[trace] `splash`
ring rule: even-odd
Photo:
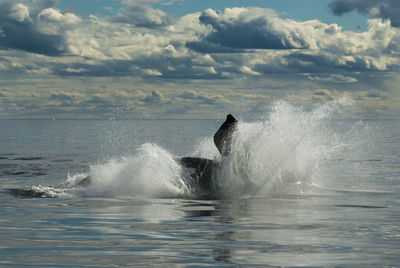
[[[287,102],[277,102],[266,119],[253,122],[239,122],[238,128],[233,137],[233,147],[230,156],[221,158],[215,146],[211,137],[201,139],[191,155],[221,161],[212,179],[211,198],[217,198],[232,199],[250,197],[265,197],[286,194],[300,194],[308,191],[315,178],[319,176],[321,166],[344,150],[349,150],[349,145],[354,144],[354,135],[359,126],[355,126],[345,133],[342,128],[335,129],[332,124],[332,119],[351,103],[346,99],[340,99],[325,104],[311,110],[304,107],[295,106]],[[91,165],[88,172],[69,176],[59,192],[56,188],[45,189],[40,187],[40,191],[49,192],[50,196],[65,195],[65,189],[75,189],[74,194],[78,193],[85,196],[127,196],[137,198],[158,198],[173,197],[196,198],[199,189],[188,171],[180,165],[175,156],[160,146],[146,143],[140,146],[135,154],[122,157],[114,157],[103,163]],[[81,187],[80,193],[76,189],[77,183],[87,177],[91,177],[91,183],[85,187]]]
[[[234,136],[232,153],[227,157],[221,160],[221,164],[218,173],[214,179],[217,198],[234,198],[277,195],[282,194],[298,194],[304,192],[308,186],[312,184],[313,177],[318,171],[321,163],[333,156],[348,145],[341,135],[335,133],[329,128],[331,116],[349,102],[342,99],[324,105],[313,110],[308,111],[301,107],[296,107],[286,102],[280,102],[276,104],[266,120],[251,123],[241,122]],[[209,143],[204,143],[200,146],[210,147]],[[196,150],[204,153],[204,147]],[[215,156],[210,153],[210,157]]]
[[[93,180],[92,184],[86,189],[86,194],[90,196],[119,196],[124,195],[138,197],[176,197],[188,195],[190,193],[189,184],[181,178],[182,168],[168,151],[154,144],[143,144],[139,149],[136,155],[117,159],[112,159],[104,164],[91,165],[89,173]]]
[[[190,198],[194,192],[193,187],[195,187],[191,178],[185,172],[168,151],[157,145],[147,143],[140,146],[140,147],[134,155],[122,157],[114,157],[103,163],[91,165],[88,172],[76,174],[72,176],[68,175],[64,183],[57,187],[43,186],[34,186],[30,189],[18,191],[14,191],[13,194],[20,197],[43,198],[52,198],[59,197],[64,198],[77,196],[92,197],[112,197],[151,198],[177,198],[181,197]],[[85,179],[91,182],[81,184]]]

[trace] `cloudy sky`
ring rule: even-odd
[[[313,106],[345,96],[353,100],[356,107],[352,116],[363,118],[394,118],[400,116],[400,0],[178,0],[0,0],[0,118],[223,118],[225,114],[232,113],[246,117],[258,117],[268,112],[276,101],[288,100],[295,104]]]

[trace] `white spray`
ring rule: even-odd
[[[305,185],[311,184],[314,175],[318,173],[321,163],[346,147],[349,142],[343,135],[333,132],[329,129],[331,116],[339,111],[347,104],[345,99],[339,99],[321,106],[313,110],[306,110],[300,107],[296,107],[286,102],[280,102],[276,104],[266,120],[248,123],[240,122],[233,138],[233,147],[230,155],[221,159],[211,137],[205,138],[200,141],[192,156],[201,157],[220,161],[219,169],[215,172],[213,192],[216,198],[224,198],[263,197],[282,194],[298,194],[302,192]],[[168,197],[192,197],[196,192],[196,188],[186,170],[178,163],[173,155],[166,150],[154,144],[143,144],[134,155],[118,158],[114,158],[105,163],[90,166],[90,171],[85,176],[89,175],[93,181],[89,187],[83,191],[85,195],[94,196],[118,196],[125,195],[133,197],[157,198]],[[68,178],[68,181],[72,182],[82,177],[82,173]]]
[[[324,105],[312,111],[306,111],[284,102],[277,103],[266,121],[247,123],[240,122],[237,130],[234,134],[232,151],[229,156],[221,160],[221,164],[218,173],[214,179],[218,198],[235,198],[260,196],[264,197],[279,194],[297,194],[302,192],[305,184],[311,184],[313,175],[318,171],[320,163],[342,149],[345,145],[340,136],[329,131],[327,127],[328,120],[331,114],[344,104],[344,100],[339,100]],[[207,147],[210,143],[202,143]],[[197,151],[204,151],[204,149],[197,149]]]

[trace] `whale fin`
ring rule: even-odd
[[[230,114],[228,114],[225,121],[214,135],[214,142],[218,150],[222,156],[226,156],[230,153],[231,149],[232,139],[232,135],[236,128],[238,122],[235,118],[235,117]]]

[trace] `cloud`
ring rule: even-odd
[[[150,96],[148,96],[142,99],[143,102],[147,104],[151,104],[160,103],[163,101],[164,97],[159,91],[153,90]]]
[[[141,4],[134,3],[130,3],[126,6],[125,6],[122,13],[120,13],[111,20],[114,22],[131,24],[140,27],[155,28],[167,26],[173,24],[176,19],[169,15],[158,9],[154,9],[148,6]]]
[[[278,18],[277,14],[272,9],[250,8],[226,8],[224,13],[210,9],[205,10],[199,17],[200,23],[211,27],[211,31],[208,33],[199,41],[188,42],[186,46],[200,52],[237,52],[243,49],[283,49],[306,48],[310,47],[310,45],[303,35],[300,28],[295,26],[299,25],[291,20],[284,21]]]
[[[75,96],[71,94],[61,93],[55,93],[50,95],[50,100],[53,100],[61,104],[59,105],[65,107],[69,106],[73,106],[76,104],[76,100]]]
[[[25,1],[18,3],[14,1],[4,1],[0,3],[0,23],[1,27],[0,42],[0,49],[16,49],[29,52],[34,53],[52,56],[57,56],[66,52],[65,39],[65,30],[62,26],[54,30],[54,22],[57,21],[65,26],[67,22],[72,20],[79,21],[78,17],[69,13],[63,14],[55,9],[49,8],[42,10],[38,9],[38,6],[46,7],[54,5],[56,1]],[[47,26],[53,28],[53,31],[46,31],[46,27],[43,27],[41,20],[46,17],[49,19]]]
[[[367,93],[366,97],[371,98],[381,98],[383,97],[381,93],[377,92],[371,92]]]
[[[351,11],[356,10],[361,13],[366,14],[373,18],[377,18],[390,19],[392,27],[400,27],[400,2],[397,0],[333,0],[329,5],[330,8],[335,15],[342,15]]]
[[[350,76],[346,76],[341,74],[331,74],[329,75],[324,77],[318,76],[311,76],[307,77],[311,80],[316,81],[328,82],[337,83],[354,83],[358,81],[356,78]]]
[[[53,23],[60,23],[64,25],[73,24],[80,22],[82,20],[78,16],[72,13],[66,13],[64,14],[60,12],[60,11],[53,8],[47,8],[42,11],[38,14],[38,18],[39,20],[48,22]]]
[[[246,66],[242,66],[240,69],[243,73],[257,76],[261,75],[261,73],[254,71],[250,68]]]
[[[197,53],[213,55],[217,71],[221,74],[221,78],[235,77],[239,74],[264,76],[270,74],[295,73],[339,73],[337,77],[333,76],[330,81],[355,82],[354,79],[343,79],[340,75],[344,72],[367,71],[394,71],[399,69],[400,59],[399,54],[395,52],[400,50],[400,32],[396,29],[390,27],[390,23],[377,19],[370,19],[368,31],[360,33],[345,31],[336,24],[326,24],[317,20],[303,21],[296,21],[288,19],[283,19],[269,9],[251,8],[235,8],[231,9],[225,9],[224,13],[208,9],[199,15],[199,23],[209,27],[197,40],[187,42],[186,46]]]
[[[21,23],[25,21],[26,20],[31,21],[30,16],[28,7],[27,7],[21,3],[19,3],[13,6],[12,6],[10,11],[9,16],[14,19]]]
[[[217,101],[217,97],[215,96],[206,96],[205,94],[201,94],[197,93],[194,91],[186,91],[179,95],[179,97],[185,100],[189,100],[200,101],[200,103],[204,104],[211,105],[215,104]]]
[[[144,73],[150,76],[162,76],[162,73],[159,71],[155,69],[147,69],[143,70]]]
[[[46,106],[48,112],[64,108],[69,111],[103,115],[120,104],[132,105],[132,109],[148,115],[154,115],[157,111],[186,112],[196,117],[198,111],[214,118],[217,112],[223,114],[229,109],[244,111],[254,107],[269,107],[263,104],[290,92],[321,89],[362,90],[377,92],[386,90],[385,82],[400,71],[400,29],[392,26],[390,21],[371,16],[368,22],[368,29],[363,32],[346,31],[336,24],[329,24],[316,20],[300,21],[283,18],[271,9],[253,8],[230,8],[220,11],[209,9],[179,17],[172,16],[150,6],[158,1],[124,1],[121,9],[112,16],[102,15],[91,15],[87,18],[55,8],[56,1],[22,1],[2,0],[0,4],[0,75],[14,78],[7,83],[19,83],[15,78],[30,77],[32,82],[26,89],[21,86],[13,94],[14,86],[2,91],[8,110],[28,114]],[[113,80],[129,80],[123,88],[115,89],[111,86],[106,89],[92,91],[95,81],[101,84]],[[58,79],[66,83],[63,87],[56,84],[42,86],[35,101],[25,99],[36,88],[36,83]],[[313,94],[311,99],[323,100],[332,97],[326,92],[320,91]],[[70,80],[80,81],[82,89],[70,88]],[[126,98],[111,94],[125,89],[130,92]],[[79,90],[80,95],[70,94]],[[394,82],[390,88],[398,88]],[[58,91],[49,91],[50,86]],[[134,95],[130,88],[137,90]],[[162,93],[158,90],[162,84]]]
[[[0,20],[5,21],[1,26],[0,45],[8,53],[0,53],[0,71],[12,71],[73,77],[123,77],[132,76],[153,81],[163,79],[207,80],[214,79],[230,79],[240,76],[256,76],[260,78],[267,77],[271,74],[294,73],[311,73],[315,82],[326,82],[327,77],[316,74],[321,73],[337,74],[352,77],[348,72],[373,71],[397,71],[400,64],[400,54],[396,53],[400,48],[400,31],[389,24],[378,19],[370,19],[368,31],[360,33],[344,31],[337,24],[326,24],[317,20],[301,21],[280,18],[275,12],[269,9],[253,8],[231,8],[221,12],[209,9],[201,13],[194,13],[166,22],[141,24],[136,21],[123,23],[115,21],[117,17],[102,17],[90,16],[87,20],[71,13],[66,13],[50,5],[55,3],[50,1],[43,9],[26,4],[29,14],[20,7],[19,21],[9,16],[14,3],[2,4],[5,8],[0,10]],[[146,6],[146,10],[161,19],[165,14]],[[128,17],[128,13],[135,4],[125,4],[121,14]],[[27,53],[13,53],[16,49],[25,51]],[[27,36],[31,42],[25,42]]]

